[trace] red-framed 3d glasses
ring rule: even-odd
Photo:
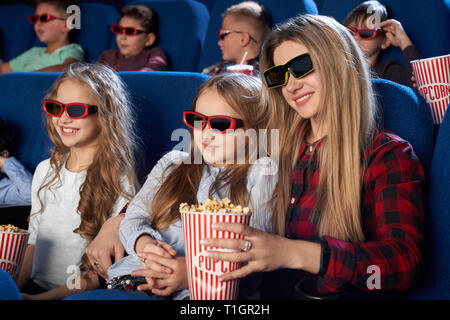
[[[74,103],[64,104],[54,100],[43,100],[43,110],[49,115],[55,117],[61,117],[64,111],[66,111],[67,116],[72,119],[77,119],[82,118],[94,113],[98,112],[98,106],[90,105],[82,103]]]
[[[116,24],[112,24],[111,27],[111,31],[115,34],[124,34],[128,36],[132,36],[137,35],[143,33],[145,33],[145,31],[132,27],[124,27],[120,25]]]
[[[206,116],[200,113],[193,111],[183,111],[183,122],[189,127],[193,129],[199,130],[203,130],[206,126],[207,123],[211,129],[224,133],[229,130],[234,130],[240,128],[244,126],[243,120],[227,116],[218,115],[214,116]]]
[[[382,34],[384,32],[380,29],[359,29],[351,27],[348,27],[349,30],[352,34],[353,35],[365,40],[372,39]]]
[[[41,23],[45,23],[55,19],[62,20],[67,20],[64,18],[60,17],[56,17],[50,14],[44,13],[46,14],[38,15],[30,15],[28,21],[32,24],[36,24],[39,20]]]

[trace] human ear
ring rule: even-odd
[[[145,43],[145,46],[148,47],[154,44],[156,40],[156,36],[154,32],[147,34],[147,39]]]
[[[242,32],[241,37],[241,42],[242,46],[247,46],[249,43],[251,39],[249,33],[247,32]]]

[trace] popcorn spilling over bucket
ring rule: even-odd
[[[235,233],[218,231],[212,229],[212,224],[220,222],[239,223],[248,225],[250,221],[251,213],[249,209],[245,207],[237,206],[232,205],[230,199],[224,198],[223,201],[211,200],[206,200],[204,204],[190,206],[186,203],[180,204],[180,210],[185,240],[185,249],[189,284],[190,300],[233,300],[237,298],[239,283],[239,279],[223,282],[219,282],[218,277],[223,274],[237,269],[241,267],[241,263],[215,260],[208,258],[204,255],[208,250],[223,251],[231,251],[233,250],[207,247],[200,244],[200,240],[206,238],[216,238],[239,239],[244,237]]]
[[[20,274],[20,270],[22,265],[28,241],[29,232],[18,228],[11,225],[0,225],[0,268],[9,274],[14,280]]]
[[[420,94],[424,97],[430,106],[435,124],[441,124],[443,116],[450,102],[450,54],[448,55],[411,61]]]

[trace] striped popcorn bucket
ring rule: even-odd
[[[0,230],[0,268],[9,274],[14,279],[19,275],[28,241],[28,238],[30,233],[26,231],[22,233],[6,232]]]
[[[188,212],[183,212],[181,215],[185,241],[185,249],[188,275],[190,298],[192,300],[235,300],[237,296],[239,283],[239,279],[223,282],[219,282],[218,277],[223,274],[240,268],[242,263],[216,260],[208,258],[204,255],[208,250],[225,251],[229,252],[233,250],[207,247],[200,244],[200,240],[204,238],[219,238],[240,239],[244,236],[229,232],[216,231],[211,227],[213,223],[222,222],[239,223],[248,225],[252,214],[220,213]]]
[[[431,109],[434,123],[439,124],[442,122],[443,116],[450,102],[450,54],[448,55],[411,61],[420,94],[426,99]]]

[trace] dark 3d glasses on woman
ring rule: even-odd
[[[189,127],[197,130],[201,130],[205,129],[207,123],[211,129],[224,133],[229,130],[233,130],[235,129],[242,128],[244,124],[242,120],[226,116],[216,115],[218,116],[206,116],[200,113],[192,111],[183,111],[183,122]]]
[[[94,113],[98,112],[98,108],[97,106],[80,103],[73,103],[65,104],[52,100],[43,100],[43,110],[49,115],[55,117],[61,117],[65,110],[69,118],[73,119],[77,119],[82,118]]]
[[[41,23],[45,23],[56,19],[62,20],[66,20],[64,19],[66,18],[56,17],[50,14],[44,14],[40,15],[30,15],[29,18],[29,22],[32,24],[36,24],[39,20]]]
[[[348,27],[348,29],[352,34],[353,35],[365,40],[371,39],[377,37],[377,36],[382,34],[383,31],[380,29],[357,29],[352,27]]]
[[[137,35],[143,33],[145,33],[145,31],[132,27],[124,27],[120,25],[116,24],[112,24],[111,27],[111,31],[115,34],[124,34],[128,36],[132,36]]]
[[[310,57],[309,53],[304,53],[292,59],[283,65],[274,66],[264,71],[264,77],[268,87],[270,88],[274,88],[286,85],[289,77],[289,73],[295,78],[299,79],[307,75],[313,71],[314,67]]]

